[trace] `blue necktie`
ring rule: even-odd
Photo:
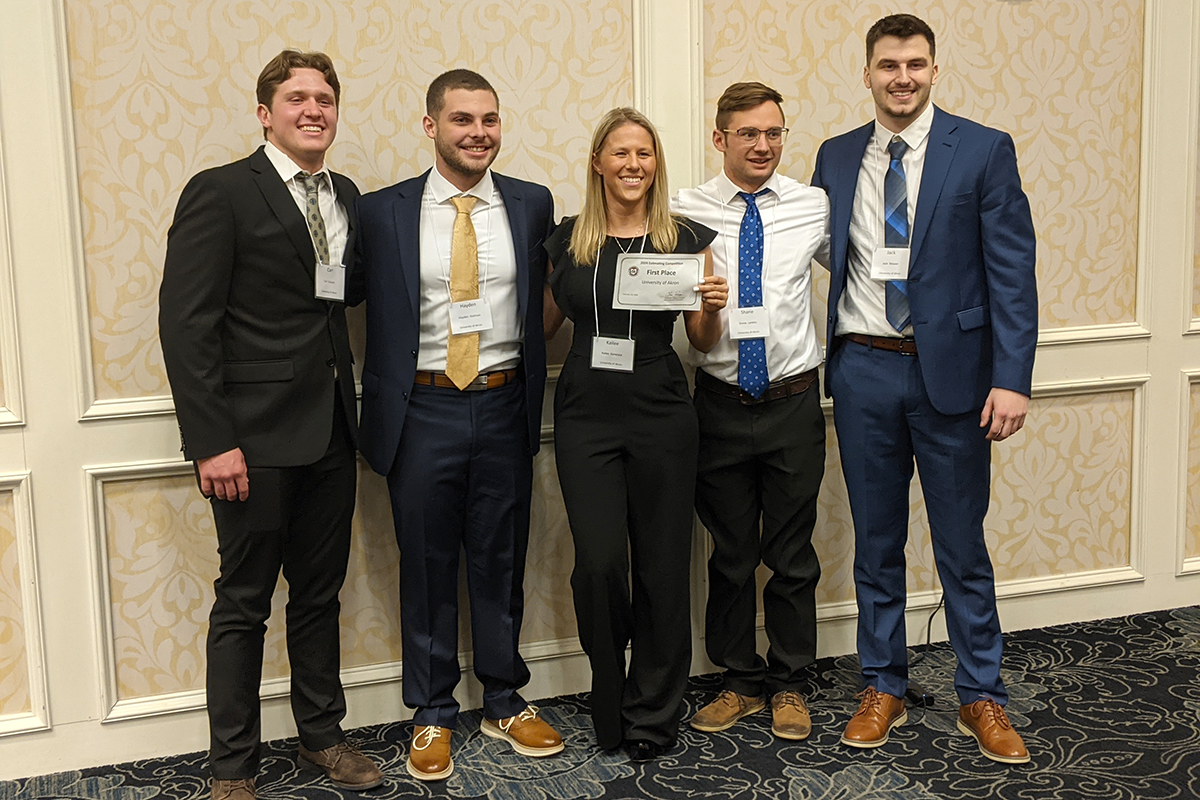
[[[884,183],[885,217],[885,247],[907,247],[909,243],[909,231],[906,194],[906,179],[902,159],[909,146],[897,134],[888,145],[890,160]],[[906,280],[888,280],[885,285],[885,305],[887,320],[897,332],[901,332],[910,324],[911,317]]]
[[[755,194],[740,191],[738,195],[747,203],[739,234],[739,266],[738,303],[740,307],[763,306],[762,277],[764,235],[761,217],[755,199],[770,190],[765,189]],[[764,338],[738,339],[738,384],[740,388],[755,398],[759,398],[768,387],[769,381],[765,352]]]

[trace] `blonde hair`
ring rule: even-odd
[[[647,198],[647,235],[655,249],[661,253],[671,253],[678,242],[677,222],[669,212],[669,188],[660,140],[655,128],[648,118],[633,108],[617,107],[608,112],[599,123],[592,138],[583,207],[577,219],[572,233],[569,250],[571,256],[579,264],[589,264],[606,239],[607,223],[607,205],[602,178],[591,165],[591,160],[597,156],[611,133],[626,124],[635,124],[646,130],[651,136],[656,162],[656,173]]]

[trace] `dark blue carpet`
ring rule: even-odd
[[[1200,606],[1015,633],[1006,636],[1005,677],[1011,696],[1008,712],[1032,754],[1032,764],[1012,767],[984,760],[973,740],[957,732],[953,684],[954,656],[945,643],[926,648],[911,677],[939,698],[934,708],[910,710],[910,722],[894,731],[888,744],[874,751],[851,750],[837,741],[850,714],[857,708],[858,672],[854,656],[820,660],[815,667],[808,699],[815,732],[806,742],[785,742],[771,736],[769,713],[759,713],[721,734],[703,734],[681,725],[679,744],[660,760],[642,766],[595,748],[584,694],[539,702],[545,716],[564,736],[567,750],[560,756],[539,760],[524,758],[478,732],[479,710],[462,714],[452,742],[456,771],[447,781],[425,785],[410,778],[404,769],[411,723],[396,723],[354,730],[349,738],[384,767],[385,785],[362,795],[334,789],[317,774],[296,769],[294,738],[268,744],[258,782],[260,797],[385,800],[434,797],[509,800],[736,798],[748,800],[923,800],[1004,798],[1014,800],[1143,800],[1163,798],[1200,798]],[[89,798],[100,800],[197,800],[208,797],[205,754],[199,753],[0,783],[0,799]],[[688,715],[715,695],[720,681],[713,675],[693,679],[687,697]]]

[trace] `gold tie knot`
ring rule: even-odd
[[[469,215],[478,199],[472,196],[463,195],[450,198],[459,215],[465,214]]]

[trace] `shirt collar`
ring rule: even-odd
[[[287,183],[293,180],[298,172],[306,172],[272,142],[267,141],[264,146],[264,152],[284,182]],[[324,175],[328,186],[332,187],[332,181],[328,166],[324,166],[313,175]]]
[[[734,184],[722,168],[716,178],[717,189],[719,198],[723,204],[730,204],[738,198],[738,194],[746,191]],[[775,170],[763,185],[759,187],[758,191],[769,190],[778,198],[780,194],[778,170]]]
[[[934,106],[931,101],[918,117],[908,126],[898,134],[893,133],[876,120],[874,132],[874,140],[881,149],[886,151],[888,145],[896,134],[907,144],[909,150],[914,150],[920,148],[928,136],[931,129],[934,112]]]
[[[433,201],[437,204],[447,203],[451,198],[464,195],[474,197],[486,204],[490,204],[493,194],[493,179],[490,167],[476,184],[466,191],[461,191],[439,172],[436,165],[431,170],[427,182]]]

